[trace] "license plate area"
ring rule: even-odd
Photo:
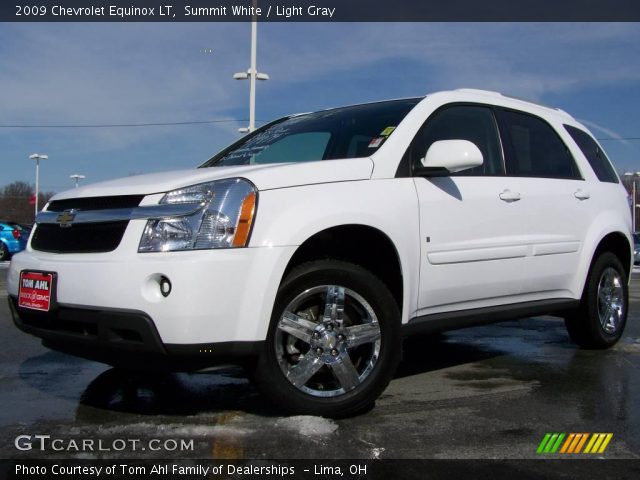
[[[56,304],[56,292],[57,274],[54,272],[50,272],[23,270],[20,274],[18,298],[18,305],[19,307],[42,312],[48,312],[55,308]]]

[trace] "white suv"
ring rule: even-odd
[[[47,347],[127,368],[195,370],[230,362],[253,364],[258,385],[269,398],[290,411],[332,416],[351,415],[369,407],[389,383],[401,355],[402,337],[417,332],[432,332],[539,314],[563,316],[571,339],[583,347],[605,348],[619,340],[626,322],[632,249],[628,195],[602,149],[583,125],[562,111],[485,91],[457,90],[413,98],[344,107],[279,119],[244,137],[196,169],[126,178],[87,186],[56,195],[39,215],[27,250],[15,256],[9,271],[10,304],[17,327],[43,339]]]

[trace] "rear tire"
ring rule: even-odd
[[[376,399],[386,387],[395,373],[401,354],[400,315],[398,307],[387,286],[369,271],[355,264],[333,260],[321,260],[303,264],[291,271],[281,284],[274,307],[270,326],[264,348],[257,364],[255,380],[262,392],[277,405],[292,413],[316,415],[337,418],[361,413],[372,407]]]
[[[604,252],[595,261],[591,267],[584,289],[580,307],[565,317],[565,324],[571,340],[583,348],[602,349],[611,347],[621,338],[626,324],[628,305],[628,284],[625,271],[619,259],[612,252]]]

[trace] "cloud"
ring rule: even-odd
[[[615,131],[609,128],[600,125],[594,122],[582,119],[579,119],[579,121],[588,127],[601,132],[605,134],[609,137],[618,141],[628,147],[632,149],[636,150],[636,147],[630,142],[624,139],[622,135]]]
[[[639,53],[640,29],[637,24],[494,24],[490,23],[474,24],[404,24],[295,25],[269,25],[261,62],[282,76],[284,82],[293,83],[316,77],[339,78],[342,72],[366,69],[376,64],[404,59],[411,68],[398,74],[402,80],[438,89],[472,86],[498,90],[537,99],[550,92],[557,93],[571,89],[638,81],[640,77],[640,66],[628,60],[631,52]]]
[[[246,108],[246,89],[230,78],[233,73],[249,67],[249,29],[247,24],[210,23],[206,24],[69,24],[11,25],[0,34],[4,49],[0,50],[0,88],[3,93],[0,123],[128,123],[225,118],[230,111]],[[417,94],[427,92],[427,88],[443,89],[469,86],[493,89],[538,99],[546,94],[597,85],[607,85],[640,80],[640,65],[629,60],[631,52],[640,53],[640,28],[634,24],[424,24],[274,24],[259,25],[259,68],[272,75],[267,89],[288,90],[297,84],[320,78],[337,90],[354,72],[370,70],[380,73],[380,66],[403,60],[407,71],[387,70],[384,75],[396,74],[400,84],[410,84]],[[100,132],[107,143],[127,144],[128,132]],[[213,47],[213,55],[202,54],[202,47]],[[130,130],[132,138],[140,137],[141,131]]]
[[[162,122],[231,118],[228,111],[237,105],[243,92],[232,83],[231,72],[225,68],[233,54],[225,46],[235,43],[238,29],[228,25],[189,25],[188,36],[183,25],[127,24],[45,24],[38,28],[12,25],[0,35],[5,46],[0,63],[0,91],[4,92],[0,112],[0,124],[86,124]],[[56,131],[51,135],[54,141],[57,137],[85,138],[94,143],[93,148],[120,148],[147,138],[166,135],[168,128],[155,127],[147,129],[138,128],[100,129],[82,132]],[[221,47],[208,57],[199,51],[209,42]],[[225,131],[231,127],[220,124],[219,128]]]
[[[485,88],[545,102],[545,96],[579,92],[593,87],[615,88],[639,84],[640,64],[634,61],[640,51],[640,28],[639,24],[405,23],[399,24],[377,23],[260,23],[259,28],[258,68],[272,76],[270,81],[258,84],[258,119],[267,120],[283,114],[362,101],[424,94],[430,91],[463,87]],[[165,122],[247,118],[248,82],[236,82],[231,75],[248,68],[250,25],[243,23],[136,24],[126,23],[90,24],[86,23],[32,24],[4,24],[0,30],[0,124],[76,124]],[[67,184],[68,173],[91,173],[91,180],[114,177],[130,171],[147,171],[194,165],[238,137],[237,128],[245,123],[232,122],[205,126],[181,127],[21,130],[0,128],[0,163],[11,166],[0,172],[0,185],[18,178],[30,180],[33,166],[24,160],[33,151],[45,151],[51,155],[46,181],[56,187]],[[213,54],[202,54],[202,48],[213,48]],[[596,114],[587,116],[604,125]]]

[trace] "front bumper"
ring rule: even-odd
[[[140,254],[132,253],[122,245],[115,252],[96,254],[59,254],[39,252],[28,249],[14,257],[9,270],[7,289],[10,296],[17,297],[20,270],[37,270],[57,273],[56,301],[64,318],[72,312],[75,318],[81,313],[87,317],[94,317],[94,312],[138,312],[135,316],[128,315],[126,322],[132,322],[131,318],[141,318],[139,314],[149,319],[163,345],[205,345],[232,342],[259,342],[266,338],[274,300],[285,268],[296,247],[267,247]],[[165,298],[160,292],[158,278],[167,277],[172,283],[171,293]],[[102,314],[95,318],[105,318]]]
[[[193,371],[221,364],[241,364],[247,359],[259,354],[262,342],[231,342],[208,344],[196,344],[184,345],[163,343],[151,318],[143,312],[118,309],[97,309],[77,308],[60,305],[53,311],[45,313],[19,308],[16,296],[9,296],[9,304],[14,323],[19,329],[42,339],[45,346],[60,351],[88,359],[131,369],[155,370]]]

